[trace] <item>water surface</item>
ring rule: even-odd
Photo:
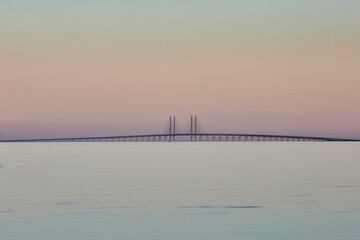
[[[360,143],[272,143],[264,142],[218,143],[197,143],[0,143],[0,225],[1,239],[26,239],[31,240],[68,239],[257,239],[360,239]]]

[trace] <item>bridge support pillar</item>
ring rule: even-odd
[[[255,137],[253,135],[251,138],[251,141],[255,141]]]
[[[261,140],[261,139],[258,135],[257,140],[259,143]]]
[[[226,136],[226,140],[228,143],[229,140],[229,136]]]
[[[219,140],[221,143],[222,140],[222,136],[219,136]]]

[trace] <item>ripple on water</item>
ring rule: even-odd
[[[13,210],[0,210],[0,213],[9,213],[13,212]]]
[[[180,208],[220,208],[237,209],[251,209],[258,208],[262,208],[265,206],[250,205],[246,205],[248,206],[184,206]]]
[[[37,205],[74,205],[79,203],[80,202],[68,201],[64,201],[60,202],[47,202],[37,203]]]
[[[358,185],[353,185],[350,184],[346,185],[332,185],[327,187],[334,188],[356,188],[360,186]]]
[[[192,214],[196,215],[222,215],[229,214],[229,212],[196,212]]]

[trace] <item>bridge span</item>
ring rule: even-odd
[[[190,131],[183,133],[176,132],[176,124],[175,117],[170,117],[167,133],[157,134],[131,135],[113,136],[91,137],[81,137],[59,138],[26,139],[0,140],[0,142],[175,142],[179,137],[182,141],[205,142],[322,142],[337,141],[356,142],[360,140],[356,139],[331,138],[323,137],[300,136],[284,135],[253,134],[231,133],[211,133],[199,132],[198,120],[195,114],[195,117],[191,116],[190,123]]]
[[[175,142],[178,137],[188,137],[188,141],[201,142],[271,142],[313,142],[336,141],[360,141],[355,139],[326,138],[320,137],[295,136],[277,135],[242,134],[222,133],[205,133],[191,134],[182,133],[178,134],[162,134],[140,135],[115,136],[95,137],[69,138],[55,138],[33,139],[0,140],[0,142]]]

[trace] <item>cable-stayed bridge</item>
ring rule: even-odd
[[[229,141],[238,142],[249,142],[247,141],[256,142],[313,142],[336,141],[360,141],[359,139],[328,138],[324,137],[301,136],[281,135],[255,134],[233,133],[209,133],[204,131],[196,115],[194,116],[191,115],[190,120],[183,131],[176,120],[175,116],[170,116],[167,124],[162,133],[158,134],[128,135],[113,136],[91,137],[52,138],[32,139],[22,139],[0,140],[0,142],[174,142],[178,140],[182,141],[217,142],[231,142]]]

